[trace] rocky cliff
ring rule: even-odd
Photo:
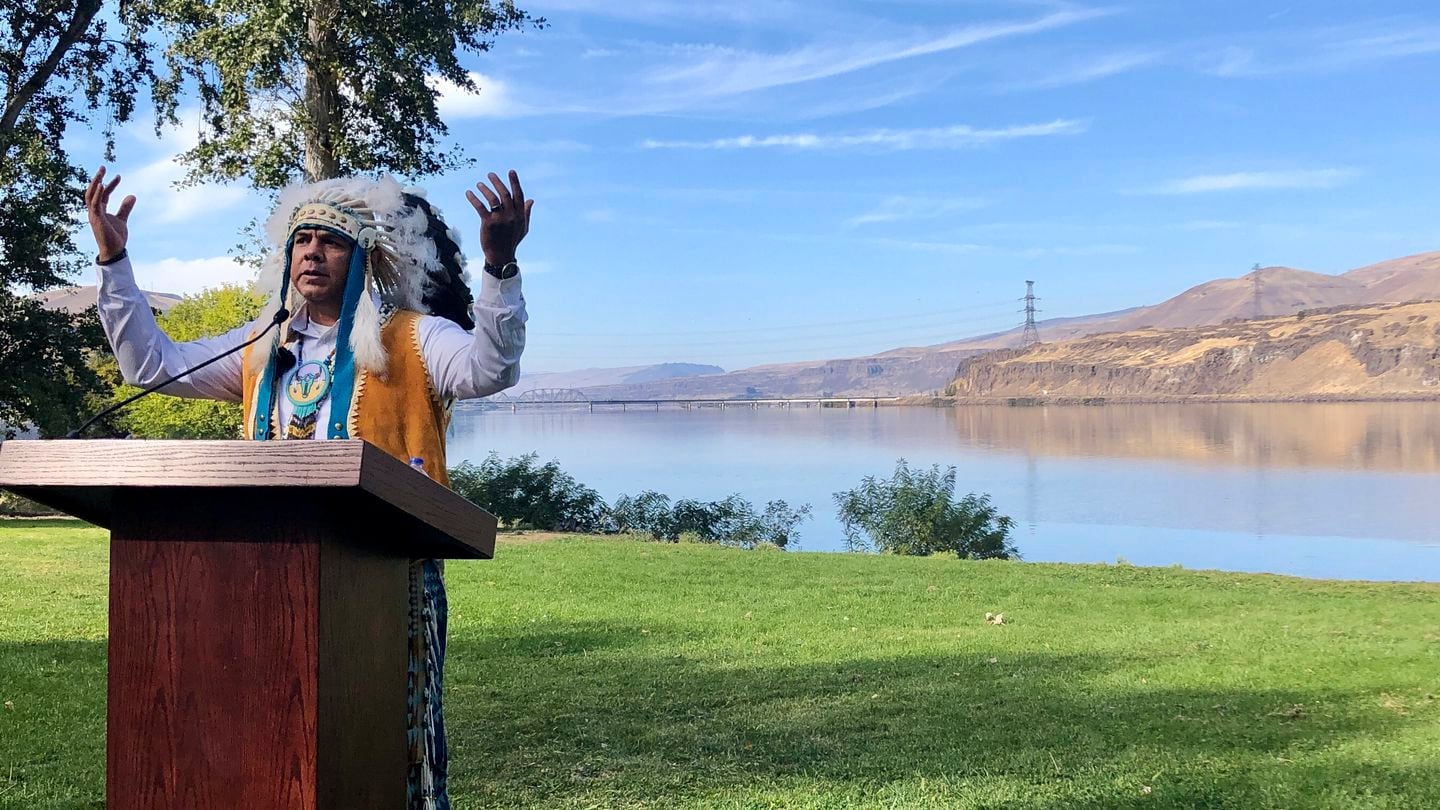
[[[1055,343],[1042,343],[1027,350],[995,351],[963,362],[949,390],[961,399],[1024,398],[1058,399],[1075,398],[1159,399],[1210,397],[1233,399],[1372,399],[1440,396],[1440,301],[1307,310],[1292,316],[1177,329],[1146,329],[1097,335]]]

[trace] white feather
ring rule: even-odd
[[[381,336],[381,324],[377,299],[368,289],[356,306],[353,326],[350,337],[350,347],[357,367],[383,378],[387,367],[387,359]]]

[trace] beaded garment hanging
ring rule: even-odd
[[[316,361],[298,362],[286,385],[286,396],[292,407],[292,412],[286,431],[285,439],[312,439],[315,435],[319,408],[331,389],[335,354],[333,350],[324,362]]]

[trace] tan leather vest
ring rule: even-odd
[[[401,310],[394,313],[382,327],[382,340],[387,356],[387,374],[383,377],[358,369],[349,418],[349,436],[367,440],[391,456],[406,462],[415,457],[423,458],[426,474],[449,487],[445,455],[445,433],[448,423],[448,412],[436,392],[421,351],[418,328],[422,315],[413,311]],[[243,376],[243,411],[245,415],[245,438],[254,439],[254,408],[261,375],[252,372],[249,356],[254,346],[246,349]],[[282,428],[272,432],[283,436]]]

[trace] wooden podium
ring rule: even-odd
[[[0,446],[0,486],[111,529],[110,558],[106,798],[110,809],[403,808],[405,803],[408,562],[411,558],[492,558],[497,520],[444,487],[363,441],[71,441],[8,441]]]

